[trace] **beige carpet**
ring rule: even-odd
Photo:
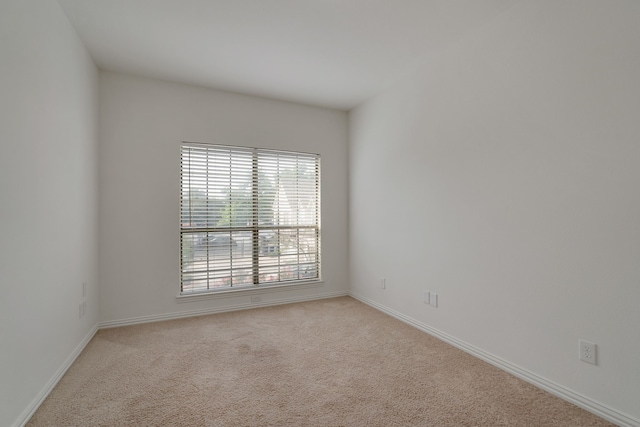
[[[611,424],[430,336],[348,297],[339,298],[104,330],[100,330],[29,422],[28,426],[603,426]]]

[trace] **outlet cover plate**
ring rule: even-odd
[[[581,361],[595,365],[597,365],[597,359],[596,355],[597,351],[597,345],[593,343],[583,340],[579,340],[580,350],[579,357]]]

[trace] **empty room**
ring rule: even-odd
[[[0,426],[640,426],[640,1],[625,0],[0,0]]]

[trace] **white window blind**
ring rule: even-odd
[[[320,155],[194,143],[183,143],[181,147],[181,294],[239,287],[320,279]]]

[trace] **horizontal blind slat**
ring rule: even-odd
[[[184,293],[238,285],[283,282],[305,278],[319,278],[320,256],[319,233],[320,155],[314,154],[191,143],[183,143],[181,149],[181,288]]]

